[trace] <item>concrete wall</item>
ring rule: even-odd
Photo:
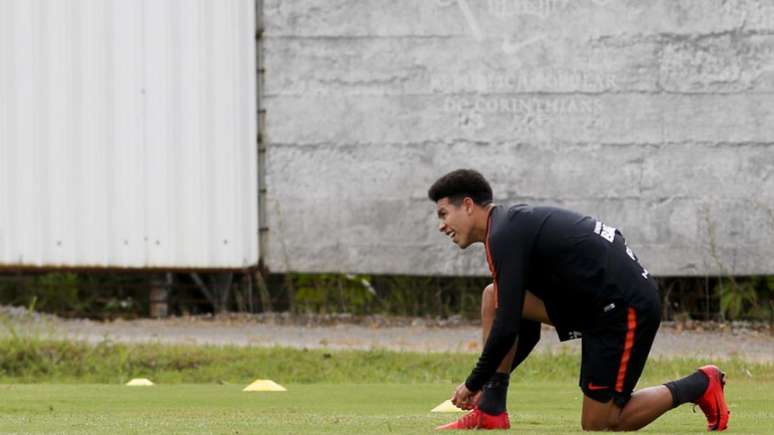
[[[480,246],[462,253],[437,231],[433,204],[426,199],[427,188],[439,175],[459,167],[475,167],[491,180],[498,203],[555,204],[587,213],[621,229],[650,272],[660,275],[747,274],[774,272],[774,2],[725,0],[264,0],[266,78],[263,105],[267,109],[269,265],[272,270],[468,275],[488,274]]]

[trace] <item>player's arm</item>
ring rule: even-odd
[[[490,240],[490,247],[495,270],[495,284],[497,291],[497,306],[494,319],[489,336],[477,364],[465,382],[465,386],[472,392],[480,391],[483,386],[496,371],[503,359],[511,349],[518,335],[525,294],[527,251],[524,247],[523,241],[505,234],[500,234],[501,238],[497,240]]]

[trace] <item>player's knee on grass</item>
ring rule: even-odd
[[[582,421],[582,430],[587,431],[619,431],[618,426],[614,424],[612,425],[608,423],[606,419],[597,420]]]
[[[583,418],[581,424],[582,430],[587,431],[603,431],[607,430],[606,422],[603,420],[597,420],[593,419]]]
[[[618,431],[621,429],[620,424],[621,409],[612,401],[605,403],[599,402],[586,396],[584,399],[584,407],[582,415],[581,426],[584,431]]]

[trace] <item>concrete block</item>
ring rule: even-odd
[[[431,182],[450,169],[475,167],[491,179],[498,201],[557,205],[592,214],[621,229],[652,273],[664,275],[774,273],[774,149],[774,4],[753,0],[395,0],[269,0],[265,2],[265,107],[267,118],[270,249],[268,263],[275,270],[462,275],[485,275],[487,270],[480,247],[460,253],[436,228],[433,205],[424,197]]]

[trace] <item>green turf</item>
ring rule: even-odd
[[[450,395],[455,385],[464,379],[475,362],[476,354],[373,351],[342,351],[271,348],[147,344],[129,345],[106,341],[96,344],[15,337],[0,338],[0,433],[354,433],[429,433],[432,428],[455,417],[427,412]],[[532,355],[513,375],[510,399],[513,431],[532,433],[565,433],[578,431],[581,394],[576,385],[580,355],[570,353],[540,354]],[[736,358],[719,363],[731,378],[727,390],[731,409],[733,433],[773,433],[774,423],[774,368],[773,364],[752,363]],[[655,385],[684,375],[707,361],[695,359],[653,359],[648,362],[640,385]],[[684,405],[647,429],[659,433],[703,433],[703,416]],[[273,379],[290,387],[289,393],[244,393],[239,390],[257,376]],[[130,377],[149,377],[161,385],[147,389],[119,386]]]
[[[116,385],[0,385],[0,433],[26,432],[91,433],[297,433],[430,433],[433,427],[455,418],[453,414],[430,414],[429,410],[451,394],[451,384],[290,384],[286,393],[241,393],[242,385],[184,384],[132,388]],[[579,432],[581,392],[570,382],[523,382],[512,384],[509,401],[513,433],[558,433]],[[730,380],[726,390],[732,417],[730,428],[735,433],[770,433],[774,425],[774,397],[770,393],[774,384],[768,383]],[[689,406],[683,406],[669,413],[644,430],[649,433],[704,433],[704,418],[700,411],[694,414]]]

